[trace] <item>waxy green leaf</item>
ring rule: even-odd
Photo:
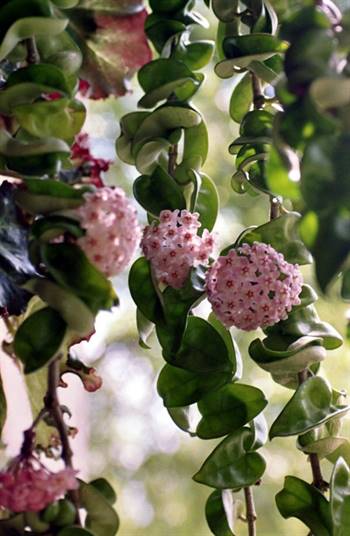
[[[334,467],[331,480],[330,487],[331,492],[330,501],[333,526],[333,536],[345,536],[349,533],[350,527],[350,472],[349,467],[341,456],[337,461]]]
[[[252,432],[246,427],[231,434],[221,442],[203,464],[201,468],[193,477],[196,481],[206,485],[220,489],[235,489],[252,485],[256,483],[261,477],[265,470],[265,460],[260,454],[251,449],[252,445]]]
[[[21,324],[16,333],[14,341],[14,350],[16,355],[23,363],[27,374],[35,371],[48,363],[52,358],[58,354],[66,332],[66,324],[59,313],[50,307],[46,307],[36,312],[31,315]],[[37,336],[40,332],[40,337]]]
[[[208,439],[222,436],[232,432],[240,428],[256,417],[266,406],[267,402],[262,391],[254,387],[247,385],[230,383],[225,385],[219,389],[211,392],[198,402],[198,408],[202,416],[197,428],[197,436],[203,439]]]
[[[205,373],[224,372],[231,372],[233,367],[224,341],[216,329],[203,319],[199,317],[191,316],[188,319],[186,329],[183,336],[180,347],[175,355],[169,358],[165,357],[173,365],[181,367],[193,372]]]
[[[194,372],[166,364],[163,368],[159,376],[157,386],[158,393],[162,397],[165,407],[180,407],[192,404],[203,398],[208,392],[225,384],[231,380],[232,376],[231,372],[215,372],[211,374]]]
[[[158,216],[162,210],[186,209],[186,201],[180,188],[172,177],[161,167],[157,166],[151,175],[142,175],[135,180],[133,190],[135,198],[144,209],[153,215]]]
[[[291,399],[271,426],[270,434],[270,438],[295,435],[306,432],[318,427],[332,419],[340,417],[349,411],[350,406],[334,406],[332,398],[332,390],[327,381],[320,377],[315,376],[310,378],[300,385],[298,389]]]
[[[312,258],[310,254],[298,236],[297,225],[300,219],[300,215],[295,212],[289,212],[269,222],[249,231],[241,237],[240,243],[246,243],[251,244],[255,241],[261,242],[269,244],[282,254],[288,262],[295,263],[302,265],[311,262]]]
[[[295,517],[299,519],[317,536],[333,536],[332,523],[329,504],[323,494],[313,486],[298,478],[291,476],[287,476],[285,480],[284,487],[276,496],[276,502],[281,515],[285,518]]]
[[[43,260],[51,276],[55,279],[57,283],[73,293],[83,301],[94,314],[103,309],[109,309],[117,303],[117,298],[115,293],[111,284],[100,271],[91,264],[85,254],[78,246],[71,244],[42,244],[40,249]]]
[[[238,83],[235,87],[231,96],[229,109],[231,118],[237,123],[241,123],[242,119],[249,111],[252,104],[253,98],[252,82],[251,77],[249,73],[246,73],[243,77]]]
[[[87,511],[87,516],[85,524],[87,528],[96,536],[115,536],[119,526],[119,519],[115,511],[108,500],[104,496],[104,494],[99,491],[95,485],[80,481],[79,493],[81,504]]]
[[[220,491],[222,490],[215,490],[208,498],[205,508],[206,518],[210,529],[215,536],[234,536],[233,527],[235,504],[235,500],[233,499],[232,492],[228,490]],[[228,512],[225,510],[231,510]]]
[[[162,304],[154,286],[150,263],[143,256],[135,261],[130,270],[129,275],[129,286],[131,295],[134,301],[141,312],[147,319],[156,324],[163,318]]]

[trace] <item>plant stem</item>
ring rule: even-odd
[[[310,453],[308,458],[311,466],[313,478],[313,483],[312,481],[313,486],[320,490],[322,493],[328,489],[328,483],[324,481],[322,474],[319,458],[316,453]],[[298,373],[299,386],[300,385],[305,382],[309,377],[308,370],[304,369]]]
[[[271,196],[270,199],[270,220],[272,220],[278,218],[280,215],[280,204],[279,200],[275,197]]]
[[[178,150],[178,146],[179,145],[175,144],[169,148],[168,156],[169,154],[168,165],[168,173],[174,178],[175,174],[177,163]]]
[[[48,388],[45,400],[45,407],[50,413],[55,422],[55,425],[58,431],[62,447],[62,454],[61,456],[66,466],[73,469],[73,453],[70,444],[66,425],[64,421],[64,417],[58,397],[57,390],[59,383],[59,379],[60,367],[59,369],[60,358],[58,357],[49,365],[48,374]],[[76,522],[80,525],[79,508],[79,494],[77,490],[71,490],[68,495],[76,508],[77,514]]]
[[[252,487],[245,487],[244,490],[245,499],[246,507],[246,518],[248,525],[248,536],[256,536],[256,519],[257,519],[253,496]]]
[[[30,37],[25,40],[25,42],[27,50],[27,55],[26,59],[28,64],[36,64],[40,62],[40,58],[35,39],[34,37]]]
[[[263,106],[265,102],[265,98],[262,92],[261,84],[259,79],[255,73],[251,72],[252,85],[253,93],[253,99],[254,109],[261,109]]]

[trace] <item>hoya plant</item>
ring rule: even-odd
[[[314,536],[343,536],[350,530],[350,442],[340,429],[348,409],[345,392],[334,389],[321,371],[322,361],[344,341],[335,328],[320,318],[316,310],[317,292],[338,292],[345,301],[350,297],[349,249],[350,169],[350,10],[329,0],[296,2],[259,0],[204,0],[210,25],[196,9],[195,0],[150,0],[146,7],[138,0],[6,0],[0,5],[0,177],[0,281],[0,314],[7,329],[2,348],[18,366],[29,387],[34,417],[31,426],[24,431],[21,449],[0,471],[0,535],[114,536],[119,528],[115,491],[104,477],[86,483],[78,476],[71,446],[73,431],[67,423],[68,408],[59,403],[58,390],[68,372],[78,375],[87,391],[97,391],[103,382],[94,369],[74,357],[73,346],[94,334],[96,314],[120,303],[111,278],[129,269],[129,290],[135,304],[139,343],[147,351],[151,334],[159,343],[164,361],[156,387],[171,420],[184,432],[203,440],[219,440],[206,460],[199,459],[193,480],[211,489],[204,509],[209,531],[217,536],[238,534],[233,513],[239,496],[245,503],[246,532],[251,536],[259,534],[257,515],[253,495],[264,493],[265,453],[272,439],[295,436],[295,447],[305,454],[304,479],[287,474],[270,506],[284,518],[296,517]],[[217,221],[220,200],[214,179],[203,172],[210,143],[218,143],[192,100],[205,82],[205,76],[225,79],[233,91],[227,111],[227,123],[236,122],[238,134],[227,149],[232,157],[232,187],[237,196],[254,196],[257,203],[269,203],[265,224],[253,222],[218,251]],[[127,92],[134,73],[142,93],[137,109],[120,118],[120,135],[116,141],[116,159],[136,169],[132,201],[119,185],[110,188],[103,180],[111,162],[93,156],[88,137],[83,131],[86,99],[115,98]],[[241,380],[247,359],[268,373],[271,381],[289,389],[290,398],[269,428],[263,414],[270,400],[262,390]],[[239,346],[233,335],[239,331],[255,333],[249,347]],[[313,264],[317,289],[305,283],[305,265]],[[133,200],[145,211],[148,224],[140,226]],[[0,423],[5,423],[7,400],[1,387]],[[333,466],[330,481],[323,474],[324,459]],[[216,34],[216,42],[201,37],[206,31]],[[56,458],[56,471],[47,461]],[[130,265],[137,250],[141,256]],[[204,28],[198,38],[197,26]]]

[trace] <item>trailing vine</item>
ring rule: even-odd
[[[195,0],[151,0],[148,17],[139,0],[94,8],[89,0],[7,0],[0,6],[0,174],[7,179],[0,183],[0,311],[8,332],[2,348],[20,366],[28,385],[38,383],[32,425],[25,431],[20,452],[0,473],[0,535],[45,534],[49,536],[115,536],[119,525],[114,491],[103,477],[88,483],[77,478],[71,446],[72,429],[66,422],[67,409],[60,404],[58,394],[67,372],[78,374],[88,392],[97,390],[103,382],[94,369],[73,358],[69,350],[75,343],[91,338],[97,313],[119,303],[110,278],[125,269],[140,241],[143,255],[130,267],[129,288],[136,306],[140,345],[147,350],[149,335],[155,331],[165,362],[156,387],[172,420],[182,430],[203,440],[221,440],[192,478],[213,489],[204,508],[209,528],[217,536],[235,534],[230,512],[239,495],[245,500],[248,536],[257,535],[257,515],[253,495],[263,489],[266,464],[260,448],[275,437],[297,436],[297,447],[308,457],[312,476],[305,480],[289,475],[275,500],[282,517],[298,517],[315,536],[340,536],[347,533],[350,486],[349,440],[341,435],[341,420],[349,410],[344,393],[335,390],[318,372],[327,352],[342,345],[342,338],[332,326],[319,318],[315,305],[317,293],[304,281],[300,267],[315,262],[317,280],[322,291],[341,273],[343,298],[349,299],[349,150],[349,12],[342,14],[330,0],[297,4],[280,19],[269,0],[205,0],[218,19],[216,75],[235,81],[229,108],[230,116],[239,126],[239,135],[228,147],[236,162],[231,184],[237,194],[269,196],[270,209],[266,224],[248,227],[217,255],[213,230],[220,205],[214,181],[202,171],[208,154],[209,137],[205,121],[191,100],[205,82],[201,70],[209,64],[215,48],[211,41],[192,39],[193,26],[208,24],[194,9]],[[102,175],[110,163],[91,156],[87,135],[81,133],[86,113],[81,94],[95,98],[126,93],[127,80],[139,66],[138,82],[144,92],[137,110],[121,118],[121,134],[116,143],[118,157],[140,173],[133,186],[134,197],[147,213],[148,224],[141,234],[135,211],[122,189],[105,187]],[[245,331],[262,330],[245,353],[277,383],[295,391],[269,429],[263,414],[268,401],[261,389],[241,383],[244,362],[230,330],[232,326]],[[322,459],[335,464],[330,482],[324,481]],[[61,461],[61,469],[55,473],[46,467],[45,455]],[[196,307],[206,298],[213,310],[206,319]],[[129,33],[140,55],[130,60],[127,38]],[[1,427],[6,417],[6,400],[1,387]],[[143,29],[159,57],[153,60],[143,34]]]
[[[66,385],[62,377],[66,372],[77,373],[87,391],[95,391],[103,383],[95,370],[70,356],[70,346],[93,335],[95,317],[100,310],[109,309],[119,302],[109,278],[123,269],[132,255],[140,236],[135,213],[121,188],[105,188],[101,174],[110,163],[92,158],[85,135],[79,135],[85,119],[85,107],[79,98],[81,90],[100,96],[107,84],[108,73],[100,60],[98,68],[88,40],[92,33],[97,48],[100,14],[77,0],[9,0],[0,7],[0,51],[1,73],[0,109],[1,118],[0,145],[1,176],[8,178],[0,184],[1,214],[1,289],[0,296],[1,314],[9,333],[2,347],[25,374],[34,413],[33,424],[25,431],[21,451],[0,474],[1,535],[38,534],[67,536],[80,535],[113,536],[120,522],[113,506],[116,496],[109,483],[101,478],[89,483],[77,479],[70,439],[76,431],[66,423],[67,408],[60,406],[58,388]],[[78,8],[85,11],[84,21],[95,21],[92,32],[84,26],[84,59],[76,41],[80,28],[75,16]],[[103,20],[104,28],[113,23],[116,31],[134,16],[116,8]],[[117,65],[114,74],[118,80],[113,89],[116,94],[125,91],[125,76],[133,74],[125,62],[122,76]],[[62,461],[64,468],[52,473],[45,465],[45,455]],[[1,387],[1,427],[6,417],[6,401]],[[131,9],[140,11],[134,17],[142,23],[145,12],[135,3]],[[78,78],[82,66],[92,85]],[[149,50],[141,32],[139,40],[149,58]]]

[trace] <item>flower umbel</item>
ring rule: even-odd
[[[93,264],[108,277],[116,275],[126,267],[132,257],[141,238],[141,231],[137,220],[136,211],[132,206],[121,188],[115,188],[103,187],[94,192],[85,194],[85,203],[76,210],[80,219],[81,225],[86,231],[86,235],[78,239],[78,244],[83,250]]]
[[[78,482],[75,476],[77,472],[68,467],[55,473],[50,472],[33,454],[28,458],[24,458],[20,456],[12,461],[7,470],[0,472],[0,506],[14,512],[38,512],[57,499],[65,495],[68,490],[73,490],[78,488]]]
[[[206,285],[208,298],[217,316],[227,327],[234,326],[247,331],[253,330],[259,327],[265,328],[287,318],[293,306],[300,304],[299,294],[301,293],[303,279],[298,266],[285,261],[284,256],[269,245],[255,241],[253,245],[245,244],[236,249],[232,249],[226,256],[220,256],[210,269],[207,275]]]
[[[181,211],[177,210],[172,211],[164,210],[160,213],[160,224],[153,223],[145,228],[143,238],[141,244],[143,252],[147,259],[151,261],[157,280],[162,283],[178,289],[183,286],[191,268],[203,264],[207,264],[209,257],[212,252],[214,244],[213,236],[205,229],[202,236],[197,235],[198,228],[202,225],[198,222],[199,213],[191,213],[186,210]]]

